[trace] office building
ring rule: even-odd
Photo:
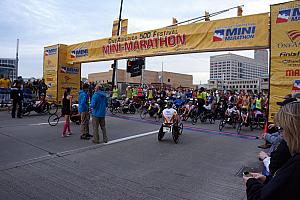
[[[210,59],[210,80],[225,80],[223,81],[229,80],[250,79],[259,78],[268,74],[268,54],[267,50],[257,50],[254,54],[254,59],[247,57],[234,54],[230,53],[221,55],[211,56]]]
[[[175,88],[180,87],[192,88],[193,86],[193,77],[192,75],[170,72],[165,71],[161,72],[161,71],[156,72],[158,71],[143,70],[144,76],[130,77],[130,73],[126,73],[126,70],[121,69],[117,69],[117,83],[120,84],[124,84],[138,85],[142,83],[146,84],[150,84],[155,86],[159,86],[163,83],[164,86]],[[110,71],[104,72],[94,73],[88,74],[88,81],[90,82],[107,83],[111,83],[112,75],[112,70],[108,70]]]
[[[0,74],[2,75],[6,74],[11,80],[15,80],[16,79],[18,75],[17,68],[17,63],[16,59],[12,58],[0,58]]]

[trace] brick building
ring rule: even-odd
[[[191,75],[171,72],[163,71],[163,74],[161,71],[157,72],[157,71],[144,70],[143,72],[143,83],[146,84],[160,85],[163,82],[164,85],[167,85],[174,88],[181,87],[193,88],[193,76]],[[130,77],[130,74],[125,72],[127,71],[119,68],[117,71],[117,80],[118,84],[128,83],[129,84],[139,84],[142,82],[142,78],[141,76],[135,77]],[[94,73],[88,74],[88,81],[91,82],[106,83],[110,83],[112,78],[112,70],[108,70],[110,71],[104,72]]]

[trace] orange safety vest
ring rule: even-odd
[[[138,94],[137,95],[138,97],[142,97],[143,96],[143,92],[142,88],[138,88],[137,90]]]

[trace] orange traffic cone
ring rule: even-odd
[[[264,134],[263,132],[264,137],[264,139],[266,135],[268,130],[268,123],[266,121],[264,128]]]

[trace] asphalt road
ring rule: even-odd
[[[21,119],[10,119],[7,112],[0,112],[0,199],[148,199],[245,199],[244,187],[240,174],[244,167],[260,168],[260,164],[256,157],[258,150],[256,146],[262,142],[256,138],[262,130],[251,131],[244,128],[239,136],[234,129],[226,126],[223,132],[218,132],[218,120],[215,124],[203,123],[197,123],[194,127],[189,121],[184,123],[184,132],[178,145],[173,143],[171,136],[167,134],[162,142],[158,142],[156,133],[160,126],[160,122],[147,118],[142,121],[138,115],[127,115],[107,116],[106,121],[109,139],[110,143],[96,145],[89,141],[79,139],[79,126],[71,123],[72,136],[67,138],[61,138],[62,122],[55,127],[50,127],[47,123],[48,116],[32,116]]]

